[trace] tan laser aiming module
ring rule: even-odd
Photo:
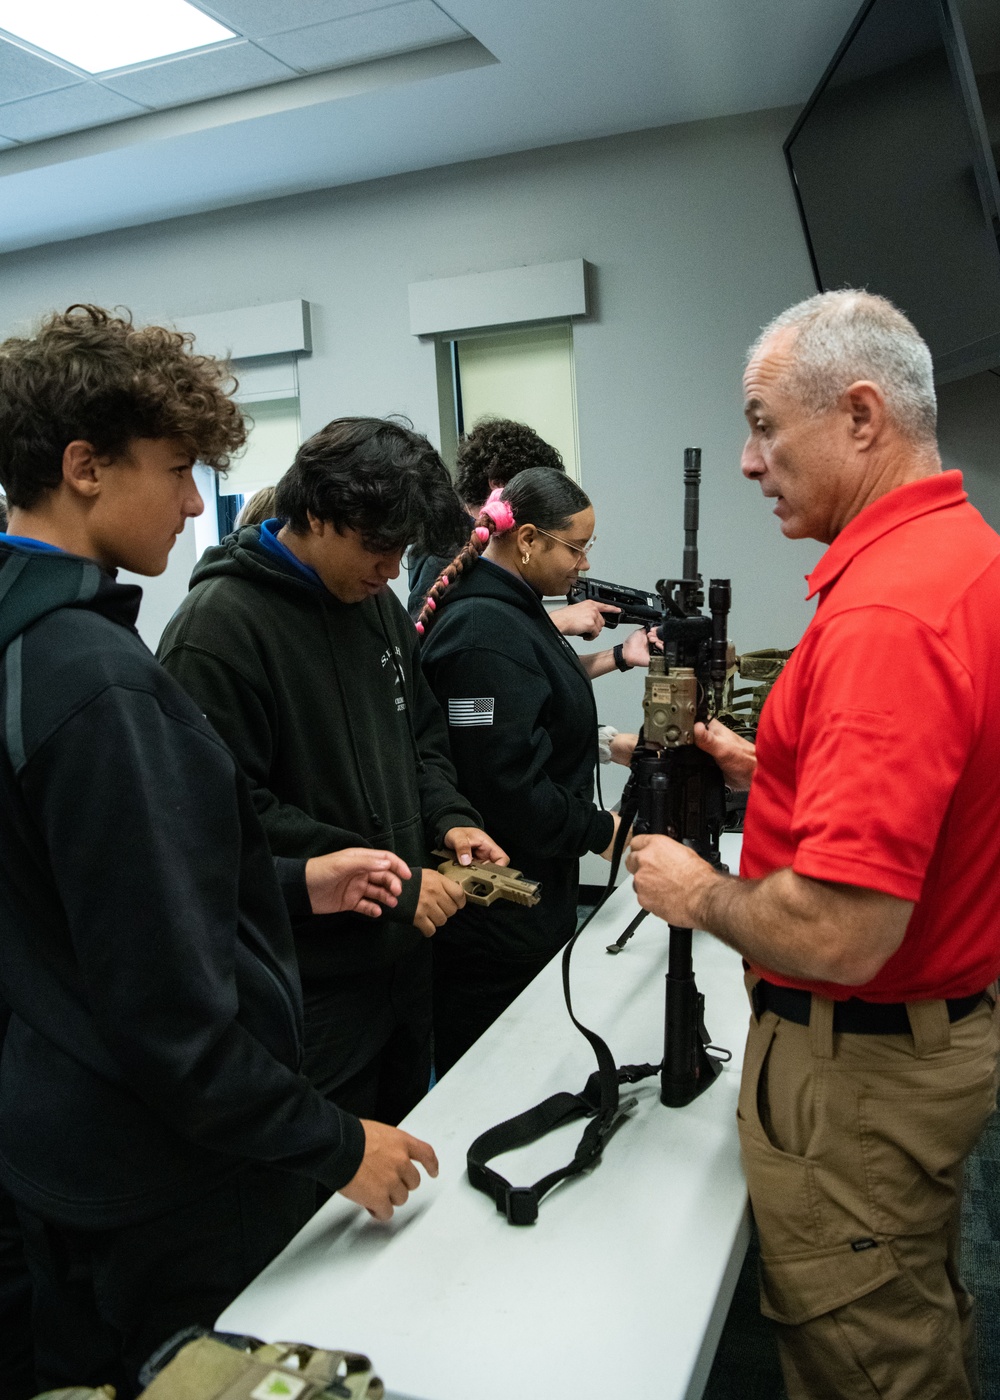
[[[687,667],[674,667],[665,669],[663,657],[653,656],[650,660],[645,686],[643,735],[646,743],[659,749],[693,745],[698,696],[695,671]]]
[[[462,887],[470,903],[485,906],[491,905],[498,899],[505,899],[516,904],[534,908],[540,901],[541,883],[526,878],[520,871],[490,862],[475,862],[467,866],[460,865],[449,851],[435,851],[433,855],[443,858],[443,863],[438,866],[439,873]]]

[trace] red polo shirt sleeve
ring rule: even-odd
[[[803,876],[869,888],[913,902],[919,898],[938,835],[972,743],[974,723],[973,686],[967,670],[932,628],[905,612],[878,605],[847,610],[810,629],[805,669],[807,681],[796,755],[796,788],[791,833],[796,846],[793,869]]]

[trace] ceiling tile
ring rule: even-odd
[[[85,82],[48,94],[0,105],[0,134],[18,141],[32,141],[142,113],[146,109],[92,82]]]
[[[465,37],[467,33],[430,0],[405,0],[405,3],[269,37],[260,41],[263,47],[285,62],[307,71],[331,68]]]
[[[197,0],[198,6],[246,36],[251,38],[327,22],[385,6],[387,0],[282,0],[278,4],[273,0]]]
[[[192,54],[139,68],[102,80],[102,86],[133,100],[156,109],[199,100],[235,91],[243,90],[297,76],[296,71],[249,43],[244,42],[198,54]]]
[[[80,80],[77,74],[24,49],[0,37],[0,100],[7,102],[29,97],[73,84]]]
[[[439,0],[484,47],[471,43],[437,44],[363,75],[348,67],[319,82],[279,84],[243,98],[224,98],[217,106],[232,109],[231,119],[217,120],[203,103],[201,124],[182,107],[154,120],[98,129],[87,140],[7,147],[0,154],[0,252],[286,195],[608,135],[803,103],[818,80],[857,10],[859,0],[552,0]],[[301,20],[300,0],[268,0],[256,7],[281,16],[285,34]],[[197,0],[208,12],[244,4],[248,12],[256,0]],[[310,0],[310,15],[323,24],[326,0]],[[303,107],[290,99],[305,88],[315,98]],[[350,0],[356,10],[371,9],[366,0]],[[280,109],[277,95],[288,94],[288,106]],[[273,111],[262,95],[274,92]],[[784,134],[783,117],[772,128]],[[0,303],[7,291],[0,276]]]

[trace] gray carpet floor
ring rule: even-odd
[[[982,1400],[1000,1400],[1000,1112],[993,1117],[968,1162],[962,1224],[962,1266],[966,1284],[977,1300],[977,1322]],[[786,1400],[773,1335],[758,1310],[756,1277],[757,1249],[754,1240],[744,1264],[704,1396],[706,1400]]]

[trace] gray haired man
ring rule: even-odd
[[[741,469],[771,500],[785,537],[818,539],[829,546],[808,581],[817,612],[763,710],[756,750],[715,723],[698,736],[734,786],[750,787],[740,878],[720,876],[691,851],[661,835],[636,838],[628,862],[641,904],[676,925],[706,928],[743,954],[753,1008],[738,1112],[744,1164],[760,1237],[762,1310],[775,1321],[788,1393],[792,1400],[976,1396],[972,1301],[958,1277],[957,1246],[962,1164],[995,1104],[1000,950],[995,905],[1000,853],[1000,628],[1000,540],[965,499],[960,472],[943,472],[935,441],[935,404],[930,354],[912,325],[888,301],[846,290],[812,298],[778,317],[752,347],[744,383],[749,434]]]

